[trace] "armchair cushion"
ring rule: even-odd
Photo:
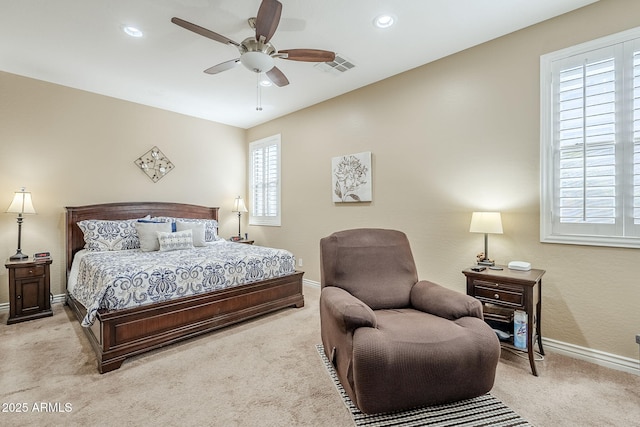
[[[476,317],[482,320],[483,316],[482,304],[476,299],[470,296],[452,290],[428,281],[420,281],[411,289],[411,304],[415,309],[451,320],[457,319],[467,316]]]
[[[360,328],[355,331],[353,342],[353,371],[350,385],[351,395],[359,409],[366,413],[390,412],[425,405],[432,405],[479,396],[489,391],[493,386],[497,362],[500,354],[500,347],[495,334],[487,324],[475,317],[464,317],[454,321],[413,309],[377,310],[378,328]]]

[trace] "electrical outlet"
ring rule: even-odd
[[[303,266],[303,260],[302,258],[298,258],[298,266],[301,267]]]
[[[637,334],[636,337],[636,343],[639,344],[640,344],[640,334]]]

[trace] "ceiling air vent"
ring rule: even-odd
[[[315,67],[325,72],[330,72],[334,74],[340,74],[345,72],[355,67],[353,63],[341,56],[336,54],[334,61],[330,62],[324,62],[316,64]]]

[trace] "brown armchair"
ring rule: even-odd
[[[326,355],[332,361],[343,387],[356,406],[365,413],[388,412],[476,397],[489,391],[493,386],[500,350],[499,342],[494,332],[484,321],[480,302],[471,297],[427,281],[418,281],[416,268],[407,237],[400,231],[377,229],[358,229],[337,232],[321,240],[321,291],[320,304],[321,336]]]

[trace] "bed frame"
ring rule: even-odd
[[[303,271],[289,275],[213,292],[184,297],[151,305],[112,311],[100,310],[92,327],[83,328],[97,356],[98,370],[103,373],[118,369],[126,358],[258,316],[290,306],[303,307],[302,281]],[[110,203],[66,208],[66,265],[68,278],[74,254],[84,246],[83,235],[76,222],[88,219],[118,220],[140,218],[146,215],[197,218],[218,219],[218,208],[176,203],[150,202],[135,203]],[[67,292],[67,301],[79,322],[83,320],[87,310]]]

